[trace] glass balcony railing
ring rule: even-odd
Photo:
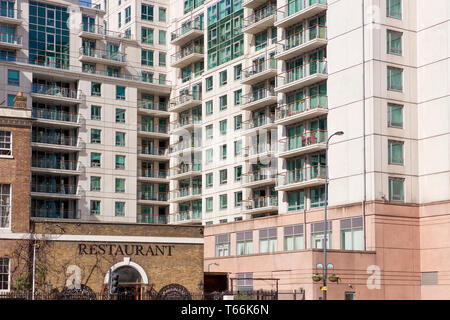
[[[242,184],[246,184],[263,181],[266,180],[275,178],[276,174],[269,169],[264,169],[256,171],[255,171],[244,174],[242,180],[241,178]]]
[[[202,124],[202,120],[201,117],[197,116],[189,116],[187,117],[183,117],[177,120],[170,123],[170,131],[190,125],[198,125]]]
[[[154,133],[160,133],[167,134],[168,132],[168,126],[166,125],[162,125],[147,123],[142,123],[138,124],[139,131],[143,132]]]
[[[266,114],[255,117],[243,122],[243,129],[245,130],[254,129],[265,125],[272,124],[274,123],[275,119],[275,113],[271,113],[266,115]]]
[[[142,146],[140,147],[138,147],[138,154],[146,155],[163,156],[168,156],[168,149],[166,148],[154,148]]]
[[[157,171],[152,169],[144,169],[140,168],[142,169],[138,169],[138,175],[139,177],[150,178],[155,178],[164,179],[168,178],[168,170],[161,170]]]
[[[155,216],[151,214],[141,213],[137,215],[137,223],[142,223],[161,224],[167,224],[167,217],[165,216]]]
[[[310,181],[316,179],[325,179],[326,173],[326,165],[315,165],[299,169],[294,170],[290,170],[286,172],[279,175],[277,183],[278,186],[286,186],[291,184]]]
[[[171,63],[172,65],[177,63],[181,60],[192,54],[203,54],[204,52],[204,47],[201,45],[191,45],[189,46],[184,48],[180,51],[176,53],[171,56]]]
[[[261,100],[272,97],[276,98],[278,96],[275,92],[275,88],[273,87],[265,87],[253,91],[248,94],[242,96],[242,104],[244,105],[254,103]]]
[[[277,107],[276,116],[277,121],[289,118],[305,112],[317,109],[327,109],[328,105],[327,96],[325,95],[315,95],[307,98],[294,101],[281,106]]]
[[[174,200],[186,197],[193,196],[201,196],[202,194],[202,188],[200,187],[184,187],[172,191],[170,192],[171,196],[171,199]]]
[[[316,25],[311,27],[310,27],[291,35],[287,35],[282,41],[277,42],[276,49],[276,54],[281,54],[292,49],[293,48],[298,47],[309,42],[316,39],[327,39],[327,27],[320,25]]]
[[[101,5],[102,4],[96,4],[92,3],[92,0],[90,1],[79,0],[79,4],[80,6],[94,9],[98,10],[102,10]]]
[[[31,186],[31,192],[42,193],[56,194],[67,195],[76,195],[77,193],[78,186],[73,184],[68,184],[46,183],[32,183]]]
[[[51,135],[41,134],[33,132],[32,137],[32,142],[37,143],[49,144],[65,146],[71,146],[75,147],[78,146],[78,137],[69,136],[61,135]]]
[[[80,49],[80,56],[87,56],[95,58],[103,59],[112,61],[121,62],[126,62],[126,55],[118,52],[114,52],[105,50],[96,49],[88,47],[83,47],[81,48]]]
[[[192,92],[194,93],[189,93],[183,94],[170,100],[169,110],[174,109],[184,104],[194,101],[200,101],[202,100],[202,96],[200,92]]]
[[[191,172],[201,172],[202,170],[202,165],[200,164],[193,164],[188,163],[184,164],[180,164],[177,166],[170,169],[170,175],[173,176]]]
[[[167,104],[159,103],[155,103],[152,101],[145,101],[141,100],[139,101],[138,102],[138,108],[148,110],[163,111],[167,111]]]
[[[323,130],[316,130],[314,131],[307,131],[301,134],[285,138],[279,141],[279,148],[280,152],[285,152],[289,151],[296,150],[313,145],[326,143],[327,137],[327,131]]]
[[[36,118],[58,121],[60,121],[78,123],[79,118],[78,114],[69,112],[53,110],[38,108],[33,108],[32,111],[32,116]]]
[[[202,212],[197,210],[193,211],[186,211],[178,212],[171,214],[171,223],[189,222],[190,221],[197,220],[201,220],[202,218]]]
[[[0,33],[0,42],[7,43],[15,45],[22,45],[22,37],[15,36],[14,34],[6,33]]]
[[[79,210],[62,209],[52,208],[38,208],[32,207],[31,210],[31,217],[38,218],[43,218],[64,219],[80,219],[81,215]]]
[[[104,26],[88,23],[81,23],[80,27],[81,31],[86,32],[92,33],[104,36],[105,34],[105,30]]]
[[[278,205],[278,196],[276,195],[272,195],[270,196],[260,197],[253,199],[252,199],[245,201],[244,209],[247,210],[259,209],[263,208],[272,207],[277,207]]]
[[[180,38],[192,30],[203,31],[204,29],[203,25],[200,20],[194,20],[189,22],[182,24],[184,25],[171,33],[171,41],[174,41]]]
[[[81,92],[82,91],[73,89],[61,87],[43,85],[35,83],[33,83],[32,88],[32,92],[38,94],[60,97],[75,99],[80,99],[81,97]]]
[[[242,70],[243,79],[244,81],[248,79],[249,78],[254,77],[263,72],[268,70],[272,70],[276,71],[277,69],[277,60],[273,59],[267,59],[260,62],[260,61],[256,63],[256,62],[251,66]]]
[[[312,75],[319,74],[327,74],[327,60],[316,60],[306,64],[287,70],[276,77],[276,84],[277,88],[282,86],[287,85],[306,78]]]
[[[161,192],[143,191],[138,191],[137,194],[138,198],[137,200],[156,201],[167,201],[168,199],[168,193],[166,192]]]
[[[265,7],[254,12],[255,13],[249,16],[244,19],[244,29],[256,24],[264,19],[273,15],[276,13],[276,5],[270,5],[272,6]]]
[[[283,20],[295,14],[304,10],[308,9],[308,8],[318,4],[327,4],[327,0],[300,0],[296,1],[292,1],[286,5],[277,9],[276,20],[277,21]]]
[[[200,140],[194,140],[190,141],[188,140],[185,140],[178,142],[169,146],[169,152],[172,153],[182,151],[186,149],[201,147],[202,145],[202,141]]]
[[[53,169],[62,170],[77,170],[78,166],[78,161],[70,160],[57,159],[41,158],[34,158],[33,156],[32,161],[32,167],[37,168]]]
[[[260,144],[255,144],[250,146],[245,149],[246,151],[246,155],[249,156],[255,156],[260,155],[266,153],[272,152],[274,146],[270,143],[258,143]]]

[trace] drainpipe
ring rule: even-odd
[[[366,214],[365,210],[366,200],[366,157],[366,126],[365,122],[366,118],[366,86],[365,82],[366,78],[365,69],[365,0],[362,0],[362,41],[363,69],[363,162],[364,160],[363,167],[363,179],[364,189],[362,206],[363,226],[363,250],[366,251],[366,225],[365,218]]]

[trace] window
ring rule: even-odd
[[[362,217],[354,217],[352,218],[344,219],[340,220],[340,236],[341,250],[363,250],[364,246],[363,223]]]
[[[295,211],[304,210],[305,206],[305,197],[304,190],[298,190],[300,191],[289,192],[287,193],[288,199],[288,211]]]
[[[141,19],[149,21],[153,21],[153,6],[151,5],[146,5],[142,4],[141,9]]]
[[[241,155],[242,153],[242,140],[239,140],[234,142],[234,153],[235,157]]]
[[[219,97],[219,103],[220,111],[227,109],[227,95],[226,95]]]
[[[131,21],[131,6],[130,6],[126,8],[125,11],[125,24]]]
[[[101,108],[100,106],[96,106],[92,105],[91,108],[91,119],[94,120],[101,120]]]
[[[235,91],[234,92],[234,104],[236,105],[240,105],[242,102],[242,89],[240,89]]]
[[[118,28],[121,28],[121,12],[119,12],[118,15]]]
[[[97,83],[93,82],[91,84],[91,96],[101,96],[101,83]]]
[[[215,236],[215,256],[218,257],[225,256],[229,256],[230,254],[230,234],[221,234]]]
[[[387,4],[387,11],[386,9],[387,15],[388,17],[400,19],[402,18],[402,5],[401,1],[403,0],[386,0]]]
[[[9,283],[10,279],[9,270],[9,258],[0,258],[0,291],[4,290],[5,291],[9,291],[10,289]]]
[[[219,122],[220,132],[221,135],[226,135],[227,131],[227,120],[223,120]]]
[[[205,104],[206,114],[207,116],[213,114],[213,101],[211,100],[212,101],[207,101]]]
[[[100,191],[101,189],[101,179],[100,177],[92,176],[90,180],[90,190],[93,191]]]
[[[159,21],[161,22],[165,22],[166,20],[166,8],[161,8],[160,6],[159,11]]]
[[[225,170],[221,170],[219,171],[220,177],[220,184],[223,185],[221,184],[226,184],[227,182],[227,171],[228,173],[227,169],[223,169]]]
[[[390,54],[402,55],[402,34],[403,33],[390,30],[387,30],[387,53]]]
[[[115,181],[115,192],[118,193],[124,193],[125,191],[125,179],[121,178],[116,178]]]
[[[205,127],[206,135],[206,139],[208,140],[213,138],[213,125],[212,124]]]
[[[220,219],[219,222],[221,224],[227,223],[229,221],[226,219]]]
[[[209,164],[207,163],[212,163],[213,159],[213,149],[212,148],[205,151],[206,155],[206,163]]]
[[[213,197],[210,197],[205,199],[206,203],[206,212],[212,212],[213,210]]]
[[[125,146],[125,133],[121,132],[116,132],[115,139],[115,145],[118,146]]]
[[[115,202],[115,216],[124,216],[125,214],[125,202]]]
[[[325,187],[320,187],[316,188],[311,188],[310,191],[311,204],[311,208],[323,207],[325,203]]]
[[[324,232],[324,222],[318,222],[314,223],[311,223],[311,248],[316,249],[323,249],[325,235]],[[331,245],[332,239],[332,226],[331,221],[327,221],[327,249],[329,249],[333,246]]]
[[[237,273],[236,276],[237,280],[236,283],[237,287],[237,291],[241,292],[244,291],[253,291],[253,273]]]
[[[241,255],[252,254],[253,252],[253,231],[249,230],[251,231],[237,232],[236,235],[236,255]]]
[[[10,220],[11,200],[11,188],[10,184],[0,184],[0,228],[9,228],[10,226]]]
[[[101,130],[97,129],[91,129],[91,143],[100,144],[101,142]]]
[[[243,195],[242,191],[238,191],[240,192],[235,192],[234,195],[234,203],[235,207],[241,207],[242,205]]]
[[[226,160],[227,156],[227,145],[225,144],[221,146],[220,147],[220,159],[222,160]]]
[[[125,110],[123,109],[116,109],[116,122],[119,123],[125,123]]]
[[[404,143],[399,141],[388,140],[388,163],[391,164],[403,165],[404,161],[403,150]]]
[[[14,95],[8,94],[7,99],[7,106],[14,107],[14,101],[16,96]]]
[[[15,70],[8,70],[8,85],[10,85],[19,86],[20,84],[19,75],[19,71]]]
[[[277,251],[277,228],[270,228],[266,229],[263,229],[259,230],[259,252],[262,253],[274,252]]]
[[[389,200],[392,201],[404,201],[404,179],[402,178],[389,178]]]
[[[225,195],[220,195],[219,200],[219,206],[221,210],[227,208],[227,194],[223,194]]]
[[[234,178],[236,182],[239,181],[241,181],[242,175],[242,166],[236,166],[238,167],[234,167]]]
[[[403,85],[402,78],[403,70],[398,68],[391,67],[387,67],[387,82],[388,80],[387,86],[388,90],[401,91],[403,90]]]
[[[95,74],[96,72],[96,66],[95,64],[83,63],[82,66],[82,72],[91,73]]]
[[[101,154],[99,153],[91,153],[91,157],[90,164],[91,167],[101,167]]]
[[[234,117],[234,130],[240,130],[242,127],[242,115],[239,115]]]
[[[141,41],[146,44],[153,44],[154,42],[153,33],[153,29],[149,28],[142,27],[141,30]]]
[[[304,249],[304,234],[303,225],[299,224],[301,225],[296,225],[288,226],[284,227],[284,250],[288,251],[291,250],[300,250]]]
[[[241,78],[242,68],[242,64],[240,64],[235,66],[234,67],[234,80],[240,80]]]
[[[258,51],[266,47],[267,46],[268,34],[267,30],[264,31],[259,33],[255,35],[255,51]]]
[[[206,174],[205,178],[206,182],[206,188],[214,187],[213,186],[213,173],[210,173]]]
[[[166,32],[162,30],[159,30],[159,44],[161,45],[165,45],[166,43]]]
[[[159,66],[166,66],[166,53],[163,52],[159,52]]]
[[[116,86],[116,99],[121,100],[125,100],[125,87],[121,86]]]
[[[211,76],[205,79],[205,83],[206,91],[211,91],[213,88],[213,77]]]
[[[90,215],[100,215],[100,204],[101,202],[97,200],[91,200],[90,203]]]
[[[141,53],[141,63],[142,65],[153,66],[153,60],[154,52],[150,50],[142,50]]]
[[[0,156],[11,156],[12,154],[12,136],[10,131],[0,131]]]
[[[167,84],[166,81],[166,75],[164,74],[159,74],[159,84]],[[164,58],[165,60],[165,56],[164,54]]]
[[[125,156],[121,155],[116,155],[115,158],[115,169],[125,169]]]
[[[227,83],[227,71],[225,70],[219,73],[219,80],[220,80],[219,82],[220,86],[226,85]]]
[[[403,128],[403,106],[399,105],[392,104],[388,104],[388,125],[389,127],[398,128]]]

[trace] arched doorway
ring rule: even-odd
[[[110,277],[110,273],[112,270],[112,275],[119,274],[119,293],[117,298],[121,300],[142,300],[144,288],[148,285],[148,278],[146,274],[144,269],[139,265],[125,258],[123,262],[120,262],[111,267],[105,276],[104,283],[109,286]]]

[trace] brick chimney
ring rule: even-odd
[[[14,108],[27,108],[27,97],[23,96],[23,93],[21,92],[19,92],[14,99]]]

